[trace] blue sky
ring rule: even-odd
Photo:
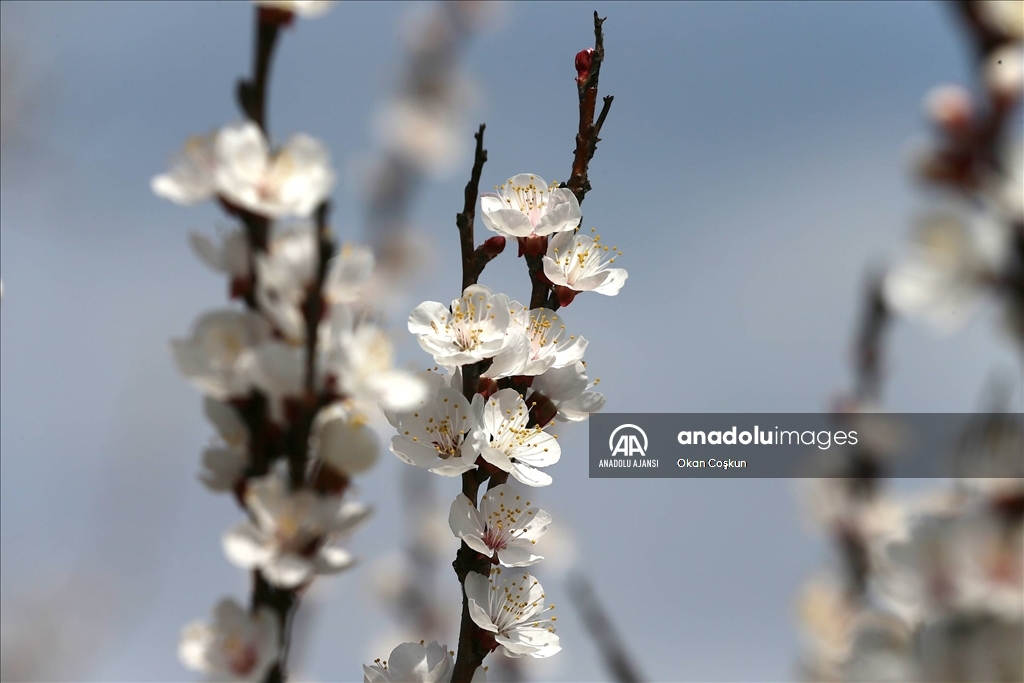
[[[947,10],[937,3],[718,3],[520,3],[506,5],[465,56],[464,65],[478,86],[478,103],[464,126],[467,140],[479,120],[488,122],[485,188],[524,170],[560,180],[568,175],[576,123],[573,55],[592,41],[592,9],[609,16],[602,91],[617,97],[592,168],[584,221],[620,247],[631,278],[618,298],[580,297],[564,315],[590,342],[588,362],[615,412],[818,412],[849,384],[848,352],[866,269],[898,255],[910,220],[928,201],[906,174],[907,143],[925,134],[919,102],[934,83],[968,78],[966,51]],[[185,236],[224,221],[212,205],[188,210],[157,200],[147,185],[186,136],[237,119],[230,88],[250,63],[251,11],[244,3],[2,3],[3,44],[21,57],[32,105],[20,139],[3,150],[0,269],[5,287],[0,334],[0,514],[3,617],[7,621],[70,580],[78,587],[66,610],[95,628],[95,654],[73,660],[60,676],[98,680],[181,680],[175,649],[180,625],[205,614],[222,594],[246,595],[245,579],[219,553],[220,534],[239,517],[231,501],[209,495],[194,479],[199,452],[209,437],[197,394],[174,374],[166,340],[185,333],[200,312],[223,304],[223,282],[194,261]],[[798,654],[791,602],[801,579],[828,561],[823,544],[802,525],[793,481],[613,481],[587,479],[585,426],[564,429],[564,455],[544,496],[557,520],[576,535],[578,566],[590,576],[645,673],[654,680],[786,680]],[[397,28],[411,8],[403,3],[341,3],[322,19],[300,23],[283,36],[271,88],[270,125],[278,140],[300,130],[324,139],[342,173],[335,196],[337,232],[359,240],[362,220],[357,185],[374,113],[394,88],[402,51]],[[328,584],[302,669],[314,680],[358,680],[372,640],[390,626],[367,590],[374,562],[399,543],[398,461],[388,453],[359,487],[380,512],[352,544],[366,562]],[[960,335],[941,338],[914,324],[897,324],[889,347],[887,404],[901,411],[970,411],[992,373],[1019,374],[1020,360],[997,334],[993,311],[986,310]],[[441,259],[406,304],[454,298],[458,285],[455,221],[470,160],[455,175],[430,182],[415,206],[415,219]],[[605,677],[556,576],[547,591],[560,601],[564,653],[538,676],[576,682]],[[483,282],[517,297],[528,296],[522,264],[511,250],[489,267]],[[402,339],[402,357],[417,366],[428,362],[410,340]],[[455,608],[455,576],[441,572]],[[439,482],[440,497],[455,496],[454,483]]]

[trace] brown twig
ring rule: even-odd
[[[584,576],[576,574],[570,577],[566,584],[570,597],[588,631],[595,642],[612,679],[621,683],[638,683],[643,680],[632,658],[628,653],[622,640],[602,607],[590,582]]]
[[[606,18],[602,18],[594,11],[594,47],[582,51],[576,55],[577,85],[579,104],[579,119],[573,163],[569,180],[562,185],[573,192],[581,205],[586,195],[592,188],[588,175],[589,165],[595,154],[601,130],[608,116],[614,96],[604,96],[600,113],[595,117],[600,72],[605,56],[603,25]],[[544,248],[524,253],[531,278],[530,308],[546,307],[556,311],[562,304],[543,274],[543,257],[547,247],[544,239]]]

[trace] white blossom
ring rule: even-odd
[[[367,471],[377,462],[379,451],[379,440],[375,431],[367,426],[364,418],[350,410],[340,401],[320,411],[314,423],[312,442],[318,458],[324,463],[341,473],[350,476]]]
[[[441,303],[429,301],[421,304],[414,309],[408,320],[408,330],[417,336],[420,346],[434,357],[435,362],[446,367],[465,365],[495,356],[506,345],[506,333],[511,320],[510,301],[506,295],[493,293],[489,288],[481,285],[472,285],[465,289],[461,297],[452,302],[451,309]]]
[[[390,450],[406,463],[446,476],[457,476],[476,467],[475,460],[488,441],[481,420],[483,398],[476,394],[472,405],[461,392],[447,385],[442,377],[436,373],[422,373],[428,392],[417,406],[406,412],[385,411],[389,421],[399,432],[391,440]]]
[[[1017,0],[978,0],[974,5],[980,18],[992,29],[1010,38],[1018,40],[1024,38],[1024,4]]]
[[[515,389],[502,389],[486,400],[482,412],[482,421],[489,443],[482,448],[480,454],[487,462],[509,473],[521,483],[531,486],[545,486],[551,483],[551,477],[539,469],[556,463],[560,457],[560,447],[555,437],[536,426],[528,426],[529,413],[521,395]]]
[[[344,243],[329,263],[324,281],[323,292],[328,301],[333,304],[355,302],[362,298],[365,286],[373,271],[375,262],[372,250],[366,246]]]
[[[244,278],[250,275],[250,252],[247,239],[241,230],[235,227],[219,235],[219,245],[205,235],[195,232],[190,233],[189,238],[191,247],[201,261],[216,272],[224,274],[231,278]]]
[[[318,241],[314,227],[307,223],[297,223],[288,226],[273,238],[266,253],[257,255],[256,264],[258,277],[257,300],[262,310],[286,338],[296,343],[304,341],[306,334],[305,320],[301,308],[317,275]],[[353,303],[361,297],[364,282],[368,279],[373,267],[373,253],[368,247],[345,244],[329,262],[322,287],[328,305]]]
[[[204,401],[204,410],[208,418],[217,429],[218,437],[202,454],[203,471],[200,475],[200,480],[212,491],[232,491],[242,479],[248,462],[249,432],[235,408],[228,404],[208,397]]]
[[[983,71],[983,77],[986,85],[990,91],[1005,100],[1012,102],[1019,98],[1024,87],[1024,47],[1020,42],[1004,45],[991,53],[986,60]]]
[[[584,361],[580,361],[563,368],[552,368],[534,379],[527,394],[527,403],[533,407],[535,402],[540,403],[543,397],[551,402],[551,409],[555,411],[553,418],[561,422],[577,422],[587,420],[591,413],[598,412],[604,407],[607,398],[601,393],[590,389],[600,381],[589,382]]]
[[[453,654],[444,646],[433,641],[428,644],[407,642],[394,648],[387,660],[377,659],[371,666],[364,665],[364,683],[450,683],[454,668]],[[475,675],[473,681],[482,680]]]
[[[884,282],[884,293],[887,301],[896,311],[908,315],[921,317],[943,331],[952,331],[962,326],[975,308],[987,286],[1001,269],[1008,254],[1009,233],[1003,225],[981,219],[967,223],[954,213],[940,213],[929,217],[920,225],[915,236],[911,254],[888,273]]]
[[[186,142],[184,148],[173,157],[168,172],[154,177],[151,182],[151,189],[156,195],[179,204],[190,205],[205,201],[217,193],[216,173],[218,164],[216,149],[216,142],[219,131],[214,131],[205,135],[192,136]]]
[[[1000,519],[980,510],[971,510],[960,514],[925,515],[913,522],[906,539],[891,543],[879,572],[880,588],[893,609],[911,619],[919,619],[957,612],[981,612],[1018,620],[1024,612],[1024,534],[1019,524],[1011,530]]]
[[[522,497],[512,486],[502,484],[487,491],[481,498],[479,511],[465,495],[460,493],[450,507],[449,524],[455,536],[463,540],[472,549],[488,557],[496,556],[502,565],[510,567],[529,566],[544,558],[534,552],[538,539],[545,534],[552,517],[546,512],[530,505],[530,501],[522,502]]]
[[[311,225],[305,224],[294,224],[288,226],[273,237],[266,253],[256,254],[257,285],[256,296],[261,310],[287,339],[301,343],[305,336],[305,324],[301,306],[307,294],[307,288],[312,282],[316,273],[317,238]]]
[[[480,200],[482,220],[489,229],[508,238],[542,236],[577,229],[582,216],[578,201],[572,191],[567,188],[561,188],[555,183],[549,184],[535,174],[519,174],[507,180],[505,184],[495,188],[498,192],[482,194]]]
[[[219,602],[214,611],[213,623],[198,621],[190,624],[183,629],[179,647],[179,657],[183,665],[190,669],[207,674],[211,680],[261,681],[279,657],[279,625],[276,615],[267,607],[262,607],[254,614],[243,608],[234,599],[226,598]]]
[[[329,379],[335,386],[335,390],[349,400],[358,404],[380,405],[385,410],[406,410],[418,404],[428,393],[422,380],[413,373],[395,368],[395,357],[393,343],[387,332],[369,320],[362,319],[345,305],[334,305],[326,323],[321,325],[321,334],[326,335],[318,346],[324,354],[322,365]]]
[[[336,573],[350,567],[355,560],[347,551],[333,544],[340,537],[349,533],[370,514],[370,509],[363,504],[344,501],[342,496],[318,494],[308,489],[290,490],[284,474],[273,472],[265,477],[249,480],[244,498],[246,507],[253,517],[228,531],[224,538],[224,550],[230,560],[242,569],[259,569],[269,583],[284,588],[295,588],[316,575]]]
[[[315,18],[323,15],[327,13],[336,0],[254,0],[254,4],[260,7],[288,12],[306,18]]]
[[[238,396],[248,392],[252,384],[249,372],[249,362],[254,351],[270,335],[270,329],[264,318],[253,313],[230,310],[223,310],[204,314],[196,323],[191,338],[171,340],[171,350],[180,371],[188,380],[210,397],[222,400],[232,396]]]
[[[496,355],[490,367],[483,373],[483,377],[494,378],[540,375],[551,368],[562,368],[582,360],[588,342],[585,338],[567,333],[561,318],[552,310],[545,308],[528,309],[514,300],[509,306],[511,318],[504,349]]]
[[[531,656],[537,658],[544,658],[555,654],[561,650],[554,624],[556,617],[551,615],[554,605],[544,605],[545,594],[539,582],[527,572],[503,574],[502,568],[494,567],[488,578],[473,571],[467,574],[464,586],[470,615],[478,627],[493,634],[497,643],[502,646],[504,654],[511,657]]]
[[[217,191],[224,200],[233,205],[254,213],[272,218],[279,218],[289,215],[308,217],[327,197],[334,183],[334,172],[330,167],[329,154],[320,142],[304,134],[295,134],[280,149],[272,151],[260,128],[252,121],[223,128],[216,137],[216,162],[215,174]]]
[[[403,410],[417,404],[425,395],[424,383],[412,373],[394,368],[394,352],[391,340],[386,332],[368,320],[362,320],[345,305],[337,305],[330,308],[329,317],[319,325],[314,390],[336,393],[357,407],[381,405],[384,409]],[[279,419],[283,412],[279,404],[285,399],[302,396],[305,391],[306,358],[304,348],[296,344],[272,340],[263,344],[252,354],[250,374],[254,383],[272,399],[275,418]]]
[[[579,233],[565,232],[554,236],[549,242],[547,253],[543,259],[544,274],[553,285],[566,287],[576,292],[591,291],[610,296],[617,295],[629,275],[625,269],[609,267],[621,253],[618,249],[601,244],[599,236],[593,238]]]

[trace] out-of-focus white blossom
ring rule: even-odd
[[[549,242],[547,253],[543,259],[544,274],[553,285],[566,287],[576,292],[591,291],[610,296],[616,295],[624,284],[628,276],[626,269],[609,267],[622,252],[613,247],[608,247],[600,243],[600,237],[594,237],[572,232],[565,232],[555,235]]]
[[[1017,0],[978,0],[974,4],[981,19],[991,29],[1007,37],[1018,40],[1024,37],[1024,4]]]
[[[335,304],[356,302],[362,297],[364,288],[374,269],[374,258],[372,250],[365,246],[346,243],[342,245],[336,256],[329,262],[323,285],[323,292],[329,302]]]
[[[543,236],[577,229],[582,216],[579,204],[571,190],[547,183],[541,178],[533,174],[519,174],[507,180],[505,184],[495,188],[498,192],[482,194],[480,200],[481,216],[486,227],[499,234],[511,239],[533,236]]]
[[[319,391],[330,390],[362,410],[378,404],[389,410],[403,410],[417,404],[425,395],[426,390],[422,381],[412,373],[395,368],[393,345],[387,333],[369,320],[362,320],[345,305],[335,305],[330,309],[329,318],[321,323],[318,330],[316,373],[314,388]],[[305,351],[301,346],[272,339],[261,345],[251,356],[250,373],[253,382],[273,400],[272,408],[278,418],[283,413],[280,404],[284,399],[302,396],[305,390]]]
[[[329,154],[320,142],[304,134],[295,134],[279,149],[272,151],[260,128],[252,121],[224,127],[216,137],[216,150],[217,162],[215,172],[217,192],[229,203],[256,214],[276,218],[288,216],[308,217],[327,197],[334,184],[335,176],[330,166]]]
[[[418,404],[428,393],[423,381],[413,373],[396,368],[393,343],[386,331],[369,320],[362,319],[345,305],[335,305],[326,324],[321,324],[321,333],[327,336],[317,345],[324,355],[322,365],[328,381],[333,383],[336,391],[357,405],[379,405],[386,410],[402,411]]]
[[[544,558],[534,552],[538,540],[546,531],[552,517],[547,512],[531,506],[530,501],[524,501],[514,488],[506,484],[502,484],[487,491],[483,496],[478,510],[466,496],[460,493],[450,507],[449,524],[454,534],[474,550],[488,557],[496,556],[502,565],[510,567],[530,566]]]
[[[231,310],[222,310],[205,314],[196,323],[191,338],[171,340],[171,350],[181,373],[208,396],[221,400],[234,396],[240,396],[248,392],[253,382],[249,372],[251,356],[256,348],[269,337],[270,328],[265,319],[256,314]]]
[[[190,205],[209,199],[217,193],[216,175],[218,163],[216,149],[216,142],[219,131],[214,131],[204,135],[194,135],[187,140],[183,149],[175,154],[172,158],[169,171],[154,177],[151,182],[151,189],[158,196],[179,204]]]
[[[204,411],[217,430],[219,438],[203,451],[202,462],[204,469],[199,478],[211,491],[226,491],[233,490],[242,478],[248,462],[249,433],[237,410],[230,405],[208,397],[204,401]]]
[[[247,239],[243,232],[237,228],[233,228],[219,236],[219,245],[205,235],[195,232],[190,233],[189,238],[191,247],[201,261],[216,272],[224,274],[231,278],[239,278],[248,277],[250,273],[250,252]]]
[[[889,272],[884,283],[884,294],[889,305],[901,314],[921,317],[943,331],[952,331],[962,326],[974,310],[986,287],[1001,270],[1009,252],[1009,232],[1003,225],[983,220],[967,223],[954,213],[940,213],[929,217],[919,225],[910,255]]]
[[[342,496],[322,495],[307,489],[291,490],[283,474],[275,472],[261,478],[248,480],[244,501],[253,518],[231,529],[224,537],[224,550],[230,560],[242,569],[259,569],[269,583],[284,588],[294,588],[316,575],[336,573],[351,566],[355,559],[346,551],[333,542],[349,533],[370,514],[371,510],[364,504],[344,501]]]
[[[984,66],[983,77],[986,85],[989,90],[1005,102],[1013,102],[1020,98],[1024,85],[1024,45],[1018,43],[1003,45],[989,55]]]
[[[217,196],[229,204],[253,213],[273,218],[280,218],[289,215],[307,217],[328,195],[336,179],[330,165],[329,154],[320,142],[304,134],[293,135],[280,149],[272,151],[261,129],[251,120],[225,127],[207,135],[190,138],[183,151],[173,158],[170,171],[152,178],[151,187],[155,194],[180,204],[190,205]]]
[[[502,389],[491,396],[484,404],[482,411],[482,424],[490,442],[481,449],[480,454],[487,462],[509,473],[521,483],[531,486],[548,486],[552,480],[550,476],[539,469],[556,463],[560,457],[560,447],[556,438],[539,427],[528,426],[529,412],[521,395],[514,389]]]
[[[506,340],[505,348],[496,355],[490,367],[483,373],[483,377],[494,378],[540,375],[551,368],[562,368],[582,360],[588,342],[585,338],[567,333],[561,318],[552,310],[545,308],[528,309],[514,300],[510,305],[511,319],[507,334],[512,338]]]
[[[293,224],[276,233],[266,253],[256,254],[257,285],[256,296],[261,311],[265,313],[274,325],[289,340],[300,342],[305,338],[305,324],[301,308],[307,292],[307,286],[313,281],[316,271],[317,238],[311,225],[304,224]]]
[[[391,440],[391,451],[406,463],[446,476],[457,476],[476,467],[475,460],[487,442],[481,417],[483,398],[476,394],[472,405],[460,391],[446,385],[444,378],[435,373],[422,373],[427,387],[426,397],[415,407],[406,412],[385,411],[389,421],[399,432]]]
[[[544,605],[545,594],[540,583],[528,573],[515,571],[505,572],[499,567],[494,567],[488,577],[474,572],[468,573],[464,585],[470,616],[478,627],[493,634],[506,656],[515,657],[529,656],[537,658],[549,657],[560,651],[559,639],[555,632],[555,617],[551,615],[554,605]]]
[[[377,462],[379,451],[379,440],[375,431],[369,428],[362,417],[351,412],[341,404],[335,404],[319,412],[314,427],[313,440],[317,456],[323,463],[348,476],[359,474],[368,470]]]
[[[215,607],[213,623],[199,621],[187,625],[182,632],[179,648],[179,658],[185,667],[206,674],[211,681],[262,681],[270,667],[277,661],[279,654],[279,625],[276,615],[268,607],[262,607],[254,615],[232,599],[226,598]]]
[[[336,0],[254,0],[254,4],[260,7],[288,12],[306,18],[314,18],[322,16],[329,11],[331,7],[335,4]]]
[[[415,308],[408,319],[408,330],[417,336],[420,346],[434,357],[435,362],[446,367],[465,365],[495,356],[506,345],[506,334],[511,318],[510,301],[506,295],[493,293],[490,289],[482,285],[472,285],[465,289],[461,297],[452,302],[451,309],[439,302],[426,301]]]
[[[895,610],[915,620],[958,612],[980,612],[1000,616],[1010,620],[1020,620],[1024,610],[1024,529],[1019,524],[1011,529],[999,518],[979,510],[960,514],[924,516],[912,524],[907,540],[890,544],[887,554],[887,563],[879,569],[878,578],[883,594]]]

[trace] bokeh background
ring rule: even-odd
[[[868,269],[899,256],[910,220],[927,201],[907,173],[908,144],[925,133],[920,100],[937,82],[969,82],[968,54],[949,9],[933,2],[713,3],[514,3],[496,9],[462,60],[476,87],[464,137],[486,120],[489,157],[482,186],[528,170],[551,180],[568,176],[576,124],[573,55],[592,43],[592,10],[608,16],[602,91],[616,96],[592,169],[584,222],[622,249],[630,280],[618,298],[581,297],[564,313],[573,330],[591,339],[587,362],[615,412],[820,412],[850,383],[849,350]],[[224,221],[213,205],[187,210],[154,198],[147,185],[186,136],[237,119],[232,83],[249,69],[252,10],[244,3],[0,3],[5,69],[0,270],[4,284],[0,338],[0,565],[5,677],[121,681],[187,680],[175,656],[179,630],[227,593],[245,599],[248,581],[220,553],[220,536],[239,516],[231,500],[209,494],[195,479],[199,452],[210,436],[197,393],[176,375],[166,341],[187,332],[200,311],[223,305],[223,282],[193,258],[185,236]],[[792,603],[800,580],[829,561],[826,542],[803,524],[794,481],[604,481],[587,479],[585,425],[562,429],[564,455],[541,498],[574,549],[537,572],[558,605],[564,652],[527,675],[546,680],[585,681],[607,679],[596,650],[564,595],[563,568],[570,563],[589,577],[642,672],[651,680],[781,681],[792,678],[799,650]],[[269,121],[277,139],[301,130],[325,140],[341,173],[335,196],[335,229],[344,239],[365,240],[361,184],[377,110],[396,88],[410,6],[402,3],[341,3],[322,19],[300,22],[285,34],[274,66]],[[360,480],[360,496],[379,512],[351,544],[365,562],[340,578],[325,580],[310,599],[312,622],[292,665],[308,680],[360,680],[360,664],[388,654],[393,625],[371,581],[402,539],[398,459],[385,452],[376,470]],[[1023,361],[1000,337],[992,310],[984,310],[965,331],[948,338],[902,322],[893,331],[887,363],[886,405],[898,411],[971,411],[994,375],[1012,379],[1019,408]],[[405,312],[422,299],[451,300],[459,288],[455,215],[471,162],[464,156],[452,174],[429,180],[414,205],[413,220],[434,249],[415,288],[390,314],[404,362],[419,368],[429,360],[402,334]],[[529,296],[524,268],[511,249],[486,271],[483,282],[521,299]],[[441,593],[457,611],[457,582],[442,566]],[[443,480],[437,488],[445,504],[458,486]]]

